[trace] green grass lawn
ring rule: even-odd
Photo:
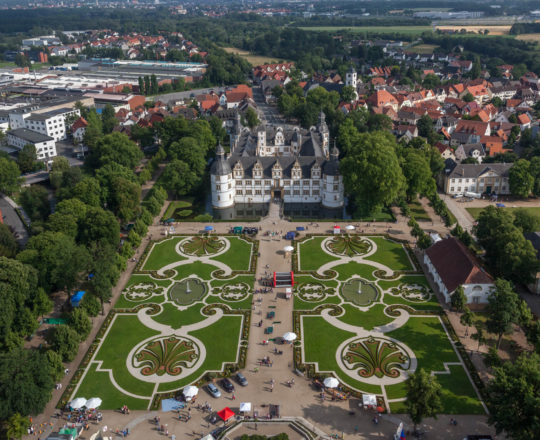
[[[359,390],[371,393],[380,394],[382,389],[378,386],[369,384],[355,380],[344,374],[337,364],[335,354],[339,345],[345,340],[355,335],[354,334],[337,328],[326,322],[322,317],[314,316],[302,316],[303,328],[303,338],[306,362],[317,362],[319,371],[334,371],[339,379],[345,383]]]
[[[357,33],[399,33],[409,35],[419,35],[423,32],[432,30],[430,26],[387,26],[389,27],[381,26],[316,26],[314,27],[301,27],[299,28],[308,31],[329,32],[333,32],[345,30],[350,32]]]
[[[145,339],[158,334],[158,332],[148,328],[141,323],[135,314],[131,315],[117,315],[115,320],[98,352],[95,357],[96,360],[103,360],[102,368],[107,369],[112,369],[115,380],[123,389],[138,395],[144,395],[151,396],[154,384],[147,382],[140,381],[127,372],[126,364],[126,360],[129,353],[139,342]]]
[[[171,201],[171,202],[168,207],[163,216],[162,220],[166,220],[170,218],[175,218],[174,215],[177,210],[179,210],[189,208],[192,206],[192,202],[188,200],[174,200],[176,201]]]
[[[118,299],[114,306],[116,308],[131,308],[143,303],[160,303],[164,301],[165,297],[164,295],[154,296],[143,300],[137,301],[130,301],[122,294]],[[151,278],[148,274],[133,274],[128,281],[126,285],[126,289],[127,288],[132,285],[140,283],[153,283],[159,286],[168,287],[173,281],[167,280],[159,280]]]
[[[230,236],[226,238],[230,241],[230,247],[228,251],[211,259],[222,262],[228,265],[233,270],[243,271],[244,270],[249,270],[250,260],[252,249],[252,243],[246,241],[238,237]]]
[[[406,251],[402,244],[389,240],[383,237],[368,237],[377,245],[377,249],[375,253],[365,259],[368,260],[379,262],[385,265],[394,271],[405,270],[414,270],[414,267],[412,266]]]
[[[331,256],[322,250],[321,245],[322,241],[329,237],[314,237],[299,244],[300,254],[300,265],[299,270],[304,271],[316,270],[325,263],[337,260],[340,258]]]
[[[215,266],[203,263],[199,261],[192,262],[194,263],[177,266],[174,270],[178,273],[173,279],[180,280],[186,278],[192,275],[198,276],[200,278],[204,280],[209,280],[212,278],[211,275],[212,272],[219,269]]]
[[[498,209],[503,209],[508,211],[513,212],[518,209],[519,209],[523,210],[536,217],[540,218],[540,207],[533,207],[513,208],[510,207],[506,208],[500,208]],[[475,219],[477,219],[484,208],[466,208],[466,209],[469,213]]]
[[[238,350],[238,342],[241,329],[241,323],[242,317],[238,315],[228,315],[222,317],[219,321],[208,327],[196,331],[190,334],[202,341],[206,348],[206,358],[200,369],[191,375],[174,382],[160,384],[158,391],[160,392],[178,389],[197,380],[205,371],[221,371],[223,362],[235,362]]]
[[[366,330],[371,330],[375,327],[387,324],[395,319],[384,314],[384,310],[387,306],[383,304],[377,304],[372,307],[366,312],[362,311],[350,304],[343,304],[341,307],[345,310],[345,314],[337,319],[348,324],[362,327]]]
[[[158,270],[167,265],[175,262],[185,260],[186,258],[178,254],[175,249],[178,242],[186,238],[187,237],[173,237],[154,244],[148,255],[143,267],[142,270]]]
[[[196,304],[185,310],[181,311],[171,303],[162,304],[162,311],[157,315],[152,316],[153,320],[159,323],[172,326],[172,328],[177,329],[183,326],[192,324],[206,319],[206,317],[201,314],[201,310],[204,306],[204,304]]]
[[[365,264],[361,264],[354,262],[351,262],[335,266],[331,269],[338,272],[338,279],[342,281],[352,277],[353,275],[357,275],[367,280],[371,281],[375,281],[376,277],[372,274],[377,268]]]
[[[77,392],[76,396],[84,396],[88,398],[93,397],[98,397],[102,399],[101,409],[120,409],[123,405],[127,405],[130,410],[147,410],[150,400],[135,398],[124,394],[115,387],[110,380],[109,372],[96,372],[97,364],[91,363],[83,381]]]
[[[323,304],[339,304],[343,299],[337,295],[327,296],[324,300],[318,301],[320,302],[305,301],[301,299],[295,295],[294,298],[294,310],[311,310]]]
[[[407,205],[410,207],[411,215],[418,221],[431,221],[431,219],[418,200],[415,200]]]

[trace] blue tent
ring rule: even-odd
[[[80,304],[80,302],[83,298],[86,292],[84,291],[77,291],[71,298],[71,306],[74,307],[78,307]]]
[[[305,231],[305,228],[303,226],[299,226],[295,228],[297,229],[295,230],[300,231]]]
[[[206,231],[212,231],[214,229],[213,226],[205,226],[204,229]]]

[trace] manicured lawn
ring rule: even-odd
[[[409,206],[411,213],[412,217],[413,217],[418,221],[431,221],[431,219],[424,209],[421,204],[418,200],[415,200],[407,205]]]
[[[336,280],[324,280],[318,279],[311,275],[299,275],[295,274],[294,277],[295,285],[298,285],[302,283],[318,283],[322,284],[327,287],[332,288],[336,288],[338,284]]]
[[[337,319],[348,324],[362,327],[366,330],[372,330],[374,327],[384,325],[395,319],[384,314],[385,305],[381,304],[377,304],[372,307],[366,312],[362,311],[350,304],[343,304],[341,307],[345,310],[345,314]]]
[[[321,245],[322,241],[329,237],[314,237],[299,244],[300,252],[300,264],[299,270],[305,271],[316,270],[325,263],[337,260],[340,258],[331,256],[322,250]]]
[[[209,280],[212,278],[211,275],[212,272],[219,269],[215,266],[203,263],[199,261],[194,262],[189,264],[178,266],[174,269],[178,274],[173,279],[180,280],[186,278],[192,275],[197,276],[205,280]]]
[[[151,395],[153,390],[153,384],[141,381],[129,374],[126,367],[126,360],[130,351],[141,341],[159,333],[143,325],[134,313],[130,315],[117,315],[115,321],[109,331],[103,343],[95,357],[96,360],[103,360],[102,369],[112,369],[115,380],[123,389],[138,395]]]
[[[174,262],[185,260],[186,258],[178,254],[175,249],[178,242],[186,238],[187,237],[173,237],[163,241],[155,243],[150,251],[142,269],[145,270],[158,270],[167,265]]]
[[[201,314],[201,310],[204,306],[204,304],[196,304],[185,310],[181,311],[171,303],[162,304],[162,312],[157,315],[152,316],[153,320],[162,324],[169,325],[176,330],[182,326],[193,324],[207,318]]]
[[[242,316],[237,315],[223,317],[213,325],[191,333],[195,337],[201,340],[204,344],[206,348],[206,358],[200,369],[191,375],[174,382],[160,384],[158,390],[159,392],[178,389],[199,379],[205,371],[221,371],[223,362],[235,362],[238,351],[238,344],[241,327]]]
[[[136,301],[132,301],[127,299],[123,293],[118,299],[114,306],[116,308],[131,308],[135,307],[139,304],[148,303],[155,303],[159,304],[165,300],[165,295],[153,296],[144,300]],[[126,288],[135,284],[144,283],[153,283],[159,286],[167,287],[173,282],[167,279],[163,280],[153,279],[149,275],[145,274],[133,274],[128,281],[126,285]]]
[[[250,260],[252,249],[252,244],[238,237],[231,236],[226,238],[230,241],[230,247],[228,251],[218,256],[211,258],[213,259],[227,264],[231,269],[240,271],[245,270],[249,270]]]
[[[500,208],[498,209],[503,209],[508,211],[513,212],[518,209],[519,209],[523,210],[536,217],[540,218],[540,207],[532,207],[514,208],[509,207],[505,208]],[[466,209],[469,213],[475,219],[477,219],[484,208],[466,208]]]
[[[110,380],[109,372],[96,372],[97,364],[92,363],[82,383],[77,392],[76,396],[83,396],[87,398],[94,397],[98,397],[102,399],[102,403],[101,408],[106,409],[120,409],[123,405],[127,405],[130,410],[147,410],[150,400],[146,400],[132,397],[124,394],[115,387]]]
[[[441,307],[437,299],[434,295],[427,301],[423,302],[419,302],[409,301],[400,296],[394,296],[390,294],[385,294],[383,300],[384,303],[389,305],[398,304],[402,304],[407,305],[415,309],[420,311],[424,310],[435,311],[440,311]]]
[[[210,282],[211,287],[218,287],[231,284],[244,283],[249,285],[252,290],[254,283],[254,275],[237,275],[232,278],[223,280],[215,279]]]
[[[383,237],[368,237],[377,244],[377,249],[375,253],[369,257],[365,258],[368,260],[379,262],[385,265],[394,271],[405,270],[415,270],[411,263],[405,249],[402,244],[389,240]]]
[[[338,272],[338,279],[342,281],[352,277],[353,275],[357,275],[367,280],[371,281],[375,281],[376,279],[373,273],[377,268],[365,264],[361,264],[354,262],[349,262],[349,263],[338,265],[331,269]]]
[[[302,316],[303,328],[303,338],[306,362],[317,362],[319,371],[334,371],[340,380],[361,391],[380,394],[381,390],[379,386],[364,383],[353,379],[343,373],[337,364],[335,354],[339,345],[345,340],[355,335],[354,334],[337,328],[326,322],[322,317],[312,316]]]
[[[397,287],[401,284],[418,284],[423,285],[429,288],[429,284],[423,274],[413,275],[406,274],[408,275],[403,275],[397,279],[393,280],[379,280],[378,283],[379,287],[384,290],[387,290],[393,287]]]
[[[324,299],[318,302],[309,301],[305,301],[301,299],[295,295],[294,298],[294,310],[311,310],[323,304],[339,304],[342,300],[342,298],[336,295],[328,296]]]
[[[192,206],[192,202],[184,200],[175,200],[170,203],[165,213],[164,214],[162,220],[166,220],[170,218],[174,218],[177,220],[179,220],[175,218],[175,212],[178,210],[189,208]]]
[[[224,299],[217,295],[210,295],[206,297],[205,302],[208,304],[213,304],[215,303],[220,304],[224,304],[228,305],[231,309],[236,310],[247,310],[251,309],[253,297],[251,293],[247,298],[239,301],[228,301]]]

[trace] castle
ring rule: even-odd
[[[212,207],[220,209],[232,207],[236,204],[264,204],[274,200],[281,200],[285,203],[306,204],[319,204],[325,208],[341,208],[344,203],[344,194],[343,179],[339,172],[339,152],[336,147],[330,148],[329,132],[324,115],[321,111],[317,126],[307,130],[297,127],[262,125],[252,130],[242,126],[239,114],[233,126],[231,137],[231,152],[227,157],[221,144],[217,146],[216,157],[211,168]]]

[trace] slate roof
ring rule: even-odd
[[[452,292],[459,286],[465,284],[493,284],[494,280],[481,266],[477,258],[455,237],[450,237],[439,241],[426,250],[426,253],[448,291]]]
[[[53,140],[55,139],[51,137],[25,128],[17,128],[7,132],[8,135],[12,135],[29,142],[34,143],[40,143]]]
[[[491,163],[489,164],[461,164],[456,166],[448,176],[450,178],[476,178],[481,175],[489,171],[493,171],[498,175],[502,177],[508,177],[510,168],[514,165],[511,163]]]

